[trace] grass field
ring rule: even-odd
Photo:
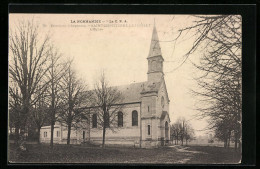
[[[8,157],[10,163],[114,163],[142,163],[165,164],[224,164],[222,163],[231,164],[235,164],[239,163],[240,159],[240,154],[235,153],[233,149],[225,149],[221,147],[203,146],[174,146],[164,147],[153,149],[129,148],[125,148],[121,147],[119,148],[107,147],[103,149],[99,147],[89,147],[77,145],[55,145],[53,150],[49,149],[49,145],[27,145],[28,151],[20,153],[17,152],[13,144],[10,144],[9,149],[9,159]]]

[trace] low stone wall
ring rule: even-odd
[[[140,147],[140,143],[139,143],[140,141],[138,137],[121,138],[117,138],[111,137],[113,138],[106,138],[105,141],[105,145],[110,146],[117,146],[121,147],[119,146],[130,147]],[[96,137],[98,138],[91,138],[90,140],[93,144],[97,144],[101,145],[102,143],[102,138],[100,137]]]

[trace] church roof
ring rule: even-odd
[[[162,55],[161,52],[161,48],[159,43],[159,39],[157,33],[156,27],[154,26],[152,35],[152,39],[151,41],[149,53],[148,58],[156,56]]]
[[[168,115],[168,112],[167,111],[163,111],[160,118],[162,120],[164,120],[166,115]]]
[[[140,82],[138,83],[133,83],[128,85],[118,86],[114,86],[118,88],[118,89],[122,94],[124,98],[125,99],[121,102],[123,103],[127,103],[140,102],[141,100],[141,95],[142,93],[151,92],[157,92],[159,89],[161,82],[155,82],[157,83],[149,82]]]

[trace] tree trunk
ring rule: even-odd
[[[53,148],[53,144],[54,130],[54,124],[55,124],[52,120],[51,125],[51,137],[50,144],[52,150]]]
[[[183,120],[182,133],[182,145],[183,147],[184,135],[184,122]]]
[[[19,138],[19,131],[20,127],[18,123],[19,123],[18,121],[17,124],[15,126],[15,144],[19,145],[18,144]]]
[[[38,130],[37,128],[38,134],[37,132],[38,136],[38,144],[40,144],[40,132],[41,126],[38,126]]]
[[[55,94],[54,87],[55,89],[54,82],[54,76],[53,78],[54,72],[54,66],[52,62],[51,73],[52,71],[51,76],[52,74],[51,82],[52,80],[51,87],[52,92],[51,95],[52,98],[51,103],[51,109],[52,107],[51,114],[51,139],[50,144],[52,150],[53,148],[53,141],[54,133],[55,117],[55,96],[54,92]],[[52,60],[53,62],[53,59]]]
[[[237,134],[235,134],[235,151],[237,151],[237,146],[238,148],[237,144],[238,146],[238,141]]]
[[[225,139],[224,142],[224,148],[227,148],[227,139]]]
[[[105,145],[105,138],[106,128],[104,124],[103,129],[103,135],[102,146],[104,149]]]
[[[70,141],[71,127],[71,123],[69,123],[68,126],[68,130],[67,141],[67,145],[70,145]]]
[[[230,134],[229,132],[227,143],[227,148],[231,147],[230,146]]]

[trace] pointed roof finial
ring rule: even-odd
[[[155,17],[154,20],[154,28],[156,24],[155,23]]]
[[[150,47],[150,49],[149,53],[148,58],[150,57],[157,56],[161,55],[161,50],[159,42],[159,38],[158,37],[156,28],[155,23],[155,17],[154,20],[154,24],[152,36]]]

